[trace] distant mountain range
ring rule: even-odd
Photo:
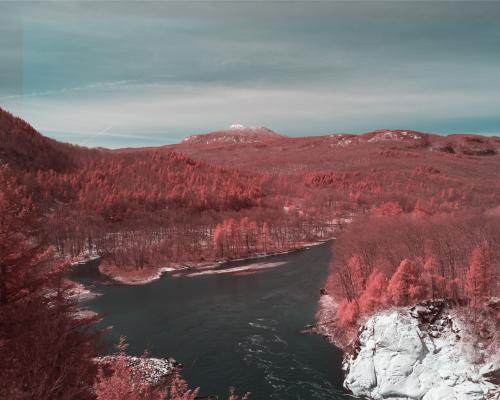
[[[440,154],[455,157],[481,157],[496,156],[500,151],[500,137],[468,134],[458,134],[443,136],[408,130],[393,130],[383,129],[361,134],[352,134],[344,133],[319,136],[289,137],[265,127],[247,127],[237,124],[223,130],[189,136],[180,143],[166,146],[111,150],[100,148],[89,149],[84,147],[63,143],[43,136],[25,121],[0,108],[0,163],[7,163],[16,168],[31,170],[44,170],[65,171],[86,160],[102,157],[104,154],[131,153],[169,150],[185,154],[197,160],[240,168],[257,168],[261,170],[297,168],[298,163],[304,171],[309,170],[344,166],[348,163],[363,164],[362,160],[370,157],[370,164],[375,164],[378,158],[397,158],[409,150],[415,158],[419,153],[427,162]]]

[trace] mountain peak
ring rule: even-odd
[[[272,140],[285,137],[277,133],[268,128],[259,126],[255,127],[246,127],[241,124],[232,124],[228,129],[202,134],[192,135],[185,138],[181,143],[198,144],[226,144],[235,143],[242,144],[266,142]]]
[[[245,129],[246,127],[244,125],[237,123],[230,125],[229,129]]]

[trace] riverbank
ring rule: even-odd
[[[326,239],[314,242],[309,242],[290,249],[263,253],[252,254],[247,257],[235,258],[233,259],[229,258],[200,262],[193,262],[171,263],[165,266],[151,266],[140,269],[118,267],[105,261],[100,263],[99,267],[99,271],[113,280],[124,285],[142,285],[150,283],[162,277],[165,273],[184,272],[192,271],[193,273],[201,271],[211,270],[219,268],[231,262],[247,261],[258,260],[274,256],[284,255],[303,250],[326,243],[336,238],[330,237]]]
[[[74,301],[78,303],[85,301],[90,300],[100,295],[101,294],[93,292],[80,283],[69,280],[66,280],[66,284],[69,286],[66,292],[66,299]]]

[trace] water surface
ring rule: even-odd
[[[103,295],[86,303],[90,308],[106,315],[101,326],[114,326],[109,338],[115,342],[121,334],[127,337],[130,353],[139,354],[146,348],[153,357],[173,357],[184,365],[183,375],[192,387],[201,387],[201,395],[218,395],[225,400],[228,386],[235,386],[239,393],[251,391],[253,400],[277,399],[282,400],[349,399],[342,387],[341,352],[319,336],[300,333],[307,324],[313,324],[320,289],[326,280],[330,255],[330,246],[326,244],[303,251],[256,261],[234,262],[223,267],[232,269],[254,263],[275,264],[268,268],[257,269],[258,273],[250,271],[186,277],[167,275],[147,285],[133,286],[105,283],[96,272],[96,262],[76,267],[72,274],[74,279],[86,284],[95,283],[95,290]]]

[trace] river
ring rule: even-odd
[[[146,349],[153,357],[173,357],[184,365],[183,376],[191,387],[201,387],[200,396],[217,395],[226,400],[227,388],[234,385],[239,393],[252,392],[252,400],[344,399],[351,398],[342,387],[341,351],[328,343],[320,336],[300,333],[307,324],[313,324],[320,289],[323,285],[327,276],[330,257],[330,246],[325,244],[306,250],[259,260],[233,262],[221,268],[234,272],[190,276],[186,273],[167,275],[149,284],[137,286],[110,284],[98,273],[96,261],[73,268],[72,279],[83,283],[103,295],[86,302],[85,306],[104,315],[101,326],[113,326],[108,339],[115,344],[121,334],[127,337],[130,354],[140,354]],[[248,268],[245,272],[237,271],[239,267]]]

